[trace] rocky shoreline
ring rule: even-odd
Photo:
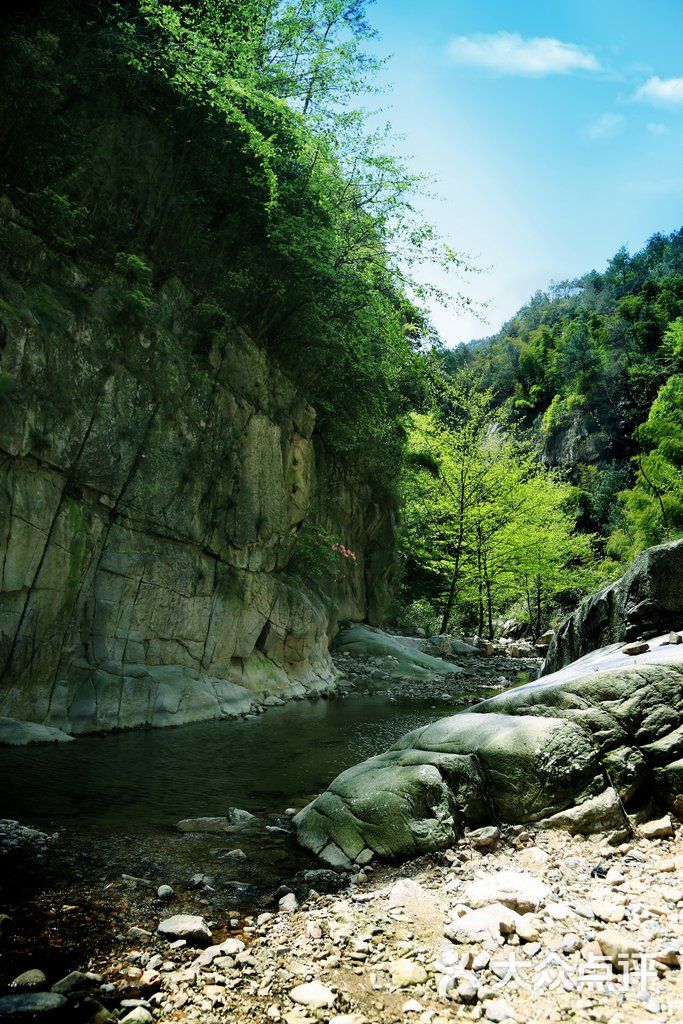
[[[82,892],[79,907],[59,903],[66,891],[54,891],[53,916],[77,914],[80,928],[87,931],[96,905],[109,926],[106,935],[91,934],[72,970],[61,974],[66,961],[25,963],[22,975],[0,1000],[0,1015],[13,1016],[33,1005],[41,1019],[150,1024],[153,1020],[262,1021],[308,1024],[317,1021],[351,1024],[415,1021],[424,1024],[444,1024],[449,1021],[533,1022],[594,1020],[603,1024],[677,1023],[683,1016],[683,984],[679,961],[683,945],[683,836],[668,817],[635,825],[634,835],[579,837],[518,827],[478,830],[464,836],[450,848],[399,868],[369,866],[343,878],[343,891],[318,895],[314,878],[298,894],[283,891],[276,909],[235,917],[220,913],[204,885],[178,894],[147,887],[141,879],[103,880],[99,891]],[[3,920],[4,946],[14,922]]]

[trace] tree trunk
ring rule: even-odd
[[[527,609],[529,621],[529,628],[533,631],[533,622],[534,618],[532,604],[531,595],[529,585],[528,577],[525,577],[525,589]]]
[[[479,530],[478,533],[477,558],[478,582],[478,627],[477,631],[479,637],[483,636],[484,628],[483,574],[482,569],[481,535]]]
[[[492,616],[492,593],[491,582],[488,578],[486,582],[487,602],[488,630],[488,640],[493,641],[494,636]]]
[[[447,632],[457,592],[457,587],[459,572],[460,552],[457,552],[456,557],[453,574],[451,580],[448,597],[446,603],[443,614],[439,633],[443,634]]]

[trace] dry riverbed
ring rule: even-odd
[[[34,976],[35,990],[48,991],[56,983],[57,1009],[43,1019],[90,1020],[97,1024],[118,1018],[130,1024],[151,1024],[152,1020],[257,1021],[290,1024],[416,1022],[427,1024],[467,1020],[534,1022],[591,1020],[608,1024],[679,1023],[683,1018],[683,987],[679,962],[683,938],[683,833],[672,834],[667,818],[656,826],[644,822],[630,839],[573,836],[511,827],[496,839],[494,829],[465,836],[453,849],[400,868],[369,867],[336,894],[281,895],[279,909],[242,918],[219,917],[201,889],[163,898],[133,884],[126,902],[111,897],[112,924],[105,943],[93,933],[90,956],[83,950],[77,974],[68,979]],[[92,905],[103,902],[106,893],[91,891]],[[80,916],[89,914],[83,893]]]

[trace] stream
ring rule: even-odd
[[[62,840],[77,841],[83,847],[111,847],[111,863],[120,847],[134,863],[124,871],[144,873],[157,883],[177,883],[198,872],[258,887],[282,882],[303,868],[321,866],[296,844],[285,809],[300,808],[326,787],[340,771],[383,750],[408,731],[461,709],[457,702],[379,694],[351,694],[344,699],[289,702],[252,719],[208,722],[174,728],[138,730],[105,736],[84,736],[71,743],[0,749],[0,815],[49,832],[59,831]],[[175,828],[179,819],[225,815],[233,807],[245,809],[257,817],[248,827],[217,834],[182,834]],[[240,849],[246,856],[238,859],[228,856],[231,850]]]
[[[452,704],[414,699],[389,699],[385,695],[349,697],[345,699],[291,702],[252,719],[204,722],[175,728],[134,730],[106,736],[85,736],[72,743],[0,749],[0,777],[6,781],[0,794],[0,815],[48,829],[74,828],[99,833],[155,834],[172,828],[179,819],[211,815],[225,815],[229,807],[243,808],[264,819],[283,814],[287,807],[300,807],[324,788],[342,770],[388,747],[405,732],[460,709]]]
[[[274,910],[281,892],[292,890],[303,900],[312,886],[322,892],[343,882],[298,845],[287,809],[303,807],[341,771],[387,748],[406,732],[462,709],[473,701],[463,687],[440,699],[425,693],[388,692],[385,687],[372,692],[352,692],[340,699],[295,701],[270,709],[259,717],[79,738],[73,743],[0,748],[0,818],[11,818],[57,836],[43,859],[19,858],[0,882],[8,912],[21,922],[10,952],[0,959],[0,985],[38,961],[59,976],[82,961],[86,949],[100,957],[119,947],[132,923],[154,931],[161,917],[181,912],[206,914],[219,938],[238,933],[245,915]],[[184,833],[177,829],[179,819],[224,815],[236,806],[256,816],[247,826],[212,834]],[[161,884],[172,886],[176,895],[167,903],[156,897]],[[480,688],[480,698],[496,691]]]

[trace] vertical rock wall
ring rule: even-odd
[[[10,256],[0,283],[0,715],[54,725],[71,732],[100,731],[146,723],[165,725],[241,712],[267,695],[291,696],[328,687],[333,676],[327,645],[338,616],[379,622],[393,563],[393,515],[374,497],[370,485],[350,481],[343,468],[323,456],[315,437],[315,411],[261,348],[235,327],[198,328],[197,299],[173,278],[156,289],[144,319],[134,310],[124,280],[86,275],[70,261],[45,251],[40,241],[5,204],[0,237]],[[357,554],[339,576],[308,577],[296,560],[297,538],[304,523],[323,526]]]

